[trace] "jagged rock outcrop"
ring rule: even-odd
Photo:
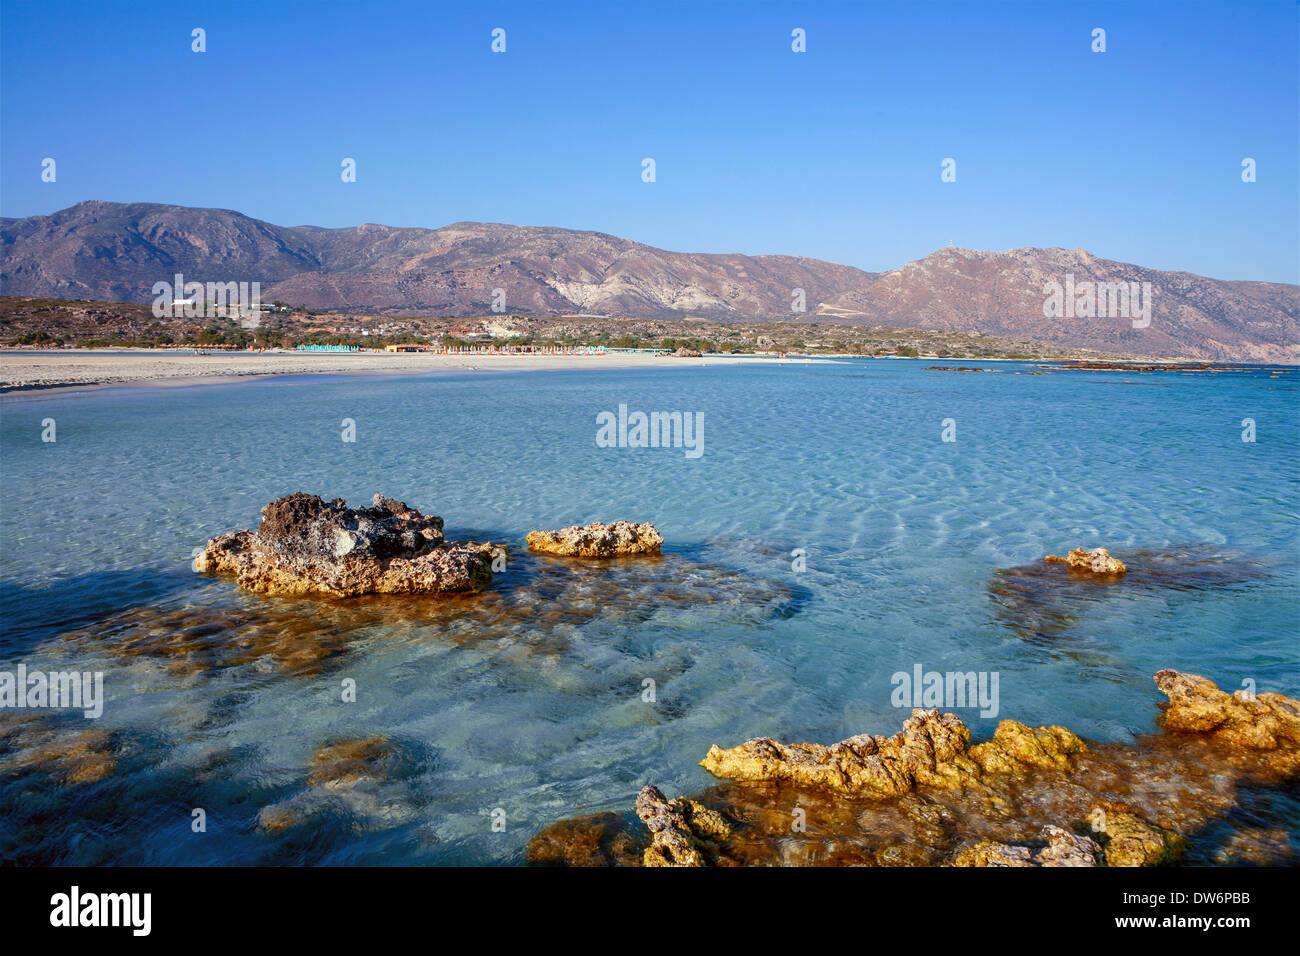
[[[1002,722],[991,740],[969,747],[970,732],[955,715],[917,709],[893,737],[862,735],[831,745],[783,743],[760,737],[729,750],[713,746],[701,765],[727,780],[694,797],[669,801],[654,787],[644,790],[635,813],[651,831],[648,841],[628,815],[605,814],[550,826],[531,843],[529,860],[586,865],[1152,866],[1183,862],[1195,865],[1248,854],[1255,862],[1280,863],[1290,858],[1287,786],[1297,778],[1300,741],[1293,732],[1300,701],[1276,693],[1248,699],[1225,694],[1204,678],[1162,670],[1157,683],[1170,697],[1163,734],[1145,735],[1132,744],[1086,744],[1067,729]],[[1216,822],[1228,815],[1246,814],[1256,824],[1249,840],[1238,839]],[[621,846],[618,856],[604,848]]]
[[[1203,677],[1165,669],[1154,675],[1155,684],[1171,699],[1162,716],[1163,727],[1170,732],[1208,734],[1233,745],[1262,750],[1273,750],[1281,747],[1300,748],[1300,702],[1279,693],[1264,692],[1253,696],[1240,691],[1233,695],[1220,690],[1215,683]]]
[[[1219,689],[1215,683],[1203,677],[1165,669],[1155,675],[1155,683],[1170,699],[1161,716],[1162,727],[1170,733],[1202,734],[1234,747],[1265,752],[1264,759],[1275,774],[1285,777],[1300,775],[1300,701],[1278,693],[1265,692],[1254,695],[1244,690],[1229,694]]]
[[[617,521],[610,524],[596,522],[586,526],[574,526],[552,531],[532,531],[526,537],[527,547],[533,551],[565,556],[588,558],[604,558],[634,555],[658,555],[664,539],[650,522],[638,524],[626,521]]]
[[[349,597],[372,593],[409,594],[482,590],[491,581],[493,545],[444,542],[441,517],[425,515],[399,501],[376,494],[371,508],[349,509],[341,498],[326,503],[320,497],[299,492],[279,498],[263,508],[258,530],[228,533],[211,539],[193,563],[198,572],[234,575],[239,585],[265,594]]]
[[[898,795],[920,786],[948,788],[977,784],[982,773],[1010,773],[1034,766],[1068,770],[1070,755],[1087,751],[1084,743],[1062,727],[1031,728],[1011,720],[1002,721],[992,740],[967,750],[971,732],[955,714],[917,709],[904,722],[902,731],[892,736],[858,735],[829,746],[811,743],[784,745],[770,738],[755,738],[729,750],[713,745],[700,765],[718,777],[735,780],[782,780],[844,792]]]
[[[1016,773],[1029,766],[1066,771],[1070,770],[1070,757],[1087,752],[1087,747],[1078,737],[1064,727],[1054,726],[1032,728],[1013,720],[1003,720],[999,724],[991,741],[979,744],[969,750],[969,754],[985,773]]]
[[[669,801],[655,786],[645,786],[638,795],[635,804],[635,813],[651,833],[651,845],[644,850],[643,865],[651,867],[697,867],[728,862],[719,854],[716,842],[731,835],[732,826],[721,814],[685,797]]]
[[[1047,555],[1043,561],[1050,563],[1065,563],[1070,570],[1079,571],[1101,576],[1118,576],[1127,573],[1127,568],[1124,563],[1111,556],[1106,548],[1098,548],[1090,550],[1077,548],[1071,550],[1065,558],[1055,555]]]
[[[755,738],[728,750],[714,744],[700,764],[716,776],[736,780],[783,780],[840,791],[865,791],[886,795],[905,793],[920,783],[938,787],[959,786],[962,778],[976,776],[980,769],[965,753],[971,733],[957,715],[917,709],[903,724],[903,730],[890,737],[865,734],[851,737],[830,746],[808,743],[784,745],[771,738]]]

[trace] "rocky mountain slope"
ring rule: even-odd
[[[1019,249],[996,253],[947,248],[889,273],[874,273],[805,257],[674,253],[602,233],[498,224],[458,223],[434,230],[368,225],[338,229],[275,226],[232,211],[140,203],[124,204],[92,201],[46,216],[0,220],[0,294],[149,303],[153,284],[182,273],[188,281],[260,281],[263,301],[279,300],[312,308],[388,314],[476,315],[491,312],[495,288],[504,291],[504,307],[511,313],[683,319],[791,321],[814,320],[1013,336],[1070,347],[1228,361],[1300,363],[1300,287],[1286,284],[1219,280],[1099,259],[1084,250]],[[1129,317],[1044,316],[1045,283],[1066,281],[1150,283],[1150,325],[1135,329]],[[806,312],[792,312],[795,289],[803,289]]]

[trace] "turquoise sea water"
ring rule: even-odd
[[[0,560],[0,666],[104,671],[107,703],[99,721],[60,716],[57,728],[107,732],[113,772],[77,786],[47,787],[15,750],[0,756],[0,857],[32,863],[521,863],[527,839],[552,821],[599,809],[625,810],[645,782],[672,794],[697,792],[714,781],[696,764],[713,743],[731,746],[753,736],[832,742],[855,732],[894,733],[908,712],[891,704],[895,671],[996,671],[1000,714],[956,711],[982,736],[1003,717],[1065,725],[1087,738],[1122,741],[1155,729],[1155,671],[1166,666],[1205,675],[1225,686],[1300,693],[1300,393],[1295,375],[1102,372],[1030,375],[1034,365],[996,365],[1000,375],[929,371],[930,361],[860,361],[826,364],[354,378],[314,376],[231,385],[34,395],[0,405],[3,516]],[[216,533],[254,526],[263,503],[298,489],[363,505],[378,491],[445,518],[448,537],[509,543],[512,563],[486,595],[448,602],[393,599],[317,602],[259,597],[190,571],[191,553]],[[666,539],[663,559],[590,567],[522,553],[527,531],[616,518],[654,521]],[[627,408],[704,413],[704,452],[596,447],[596,414]],[[1161,574],[1110,587],[1058,588],[1000,572],[1076,546],[1099,547]],[[358,793],[311,786],[312,752],[329,741],[387,736],[402,755],[381,785]],[[257,825],[259,810],[283,802],[312,808],[309,824],[268,832]],[[191,809],[206,810],[207,833],[191,831]],[[341,441],[342,419],[356,421],[356,443]],[[56,420],[57,442],[40,441],[45,418]],[[356,703],[340,700],[343,680],[356,681]],[[1241,441],[1245,418],[1255,421],[1256,442]],[[945,418],[954,422],[956,441],[941,441]]]

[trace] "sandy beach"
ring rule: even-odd
[[[0,392],[12,396],[41,391],[127,386],[175,386],[224,383],[253,378],[308,374],[416,374],[443,371],[520,371],[635,368],[666,368],[770,362],[774,359],[749,356],[711,356],[699,359],[657,357],[651,354],[623,353],[600,355],[509,355],[410,353],[347,353],[247,352],[200,354],[142,349],[125,349],[100,351],[0,349]],[[800,358],[781,361],[801,363],[824,360]]]

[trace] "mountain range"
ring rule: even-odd
[[[439,228],[277,226],[233,211],[158,204],[86,201],[47,216],[0,219],[0,294],[150,303],[154,284],[182,273],[187,281],[259,281],[263,302],[283,301],[296,306],[372,314],[483,315],[492,311],[494,289],[508,313],[746,321],[821,321],[1021,337],[1055,345],[1152,356],[1300,364],[1300,285],[1222,280],[1101,259],[1084,250],[1024,248],[996,252],[946,248],[892,271],[876,273],[810,258],[787,255],[702,254],[671,252],[599,232],[464,221]],[[1126,317],[1050,317],[1043,314],[1048,284],[1066,283],[1149,283],[1151,323],[1139,329]],[[801,289],[806,311],[791,311]]]

